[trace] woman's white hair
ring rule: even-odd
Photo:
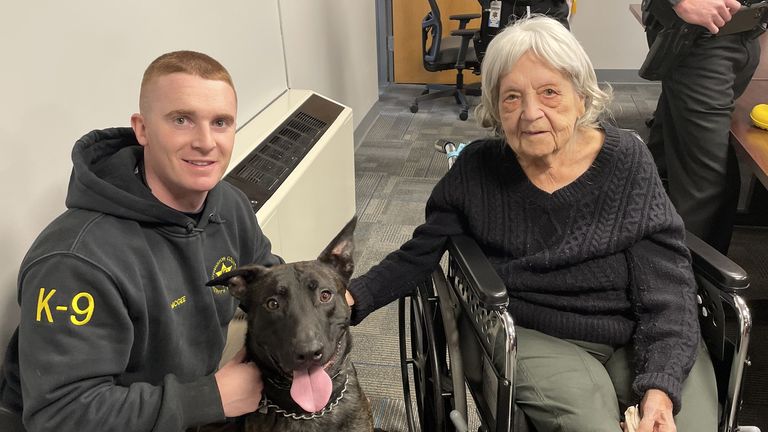
[[[585,105],[585,113],[577,120],[576,127],[597,127],[599,118],[610,101],[613,93],[609,85],[604,91],[598,86],[596,76],[591,62],[583,48],[573,35],[558,21],[542,15],[535,15],[520,20],[496,35],[489,45],[482,63],[482,90],[481,103],[476,109],[476,118],[483,127],[493,128],[497,134],[502,135],[502,131],[499,110],[499,82],[514,66],[523,55],[529,51],[558,70],[570,79],[577,93],[584,97]]]

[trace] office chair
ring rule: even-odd
[[[399,300],[399,329],[401,368],[407,420],[410,432],[416,431],[418,426],[422,432],[467,431],[468,408],[465,388],[469,389],[483,432],[526,432],[535,430],[515,403],[514,380],[517,355],[517,341],[513,316],[507,311],[508,295],[505,286],[475,241],[467,236],[449,237],[447,275],[439,265],[430,277],[418,285],[412,296]],[[720,410],[718,432],[759,432],[759,428],[738,425],[741,389],[749,359],[747,353],[752,322],[750,312],[740,293],[749,286],[748,277],[742,268],[696,237],[687,232],[686,243],[692,255],[694,275],[698,286],[699,319],[702,333],[715,369]],[[443,141],[435,144],[456,157],[452,143]],[[415,398],[416,414],[410,404]]]
[[[436,0],[428,0],[431,9],[422,21],[422,47],[423,63],[426,70],[433,72],[455,69],[457,72],[455,84],[451,85],[435,84],[427,84],[425,90],[413,102],[409,108],[412,113],[418,112],[419,102],[444,97],[453,96],[461,108],[459,116],[461,120],[467,120],[469,106],[465,94],[480,96],[480,89],[464,87],[463,74],[464,69],[471,69],[478,73],[480,64],[476,55],[474,45],[470,43],[478,33],[479,29],[466,29],[467,24],[470,20],[480,18],[481,14],[450,15],[451,20],[459,21],[459,29],[451,31],[451,36],[443,37],[440,11]]]

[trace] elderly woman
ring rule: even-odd
[[[488,48],[482,69],[483,98],[477,114],[483,125],[492,129],[498,137],[473,142],[462,153],[451,170],[437,183],[426,206],[426,219],[409,241],[351,284],[354,320],[358,322],[370,312],[406,294],[437,265],[450,235],[466,234],[477,240],[509,290],[509,308],[518,325],[519,359],[515,385],[518,405],[540,431],[620,431],[620,414],[627,406],[640,403],[641,431],[691,431],[715,431],[717,423],[717,405],[713,366],[700,341],[690,257],[684,242],[684,225],[666,195],[645,145],[631,133],[597,121],[610,97],[598,87],[590,60],[572,34],[551,18],[535,17],[521,21],[497,35]]]

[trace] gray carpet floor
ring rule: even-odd
[[[416,227],[423,222],[424,206],[432,188],[447,169],[445,156],[434,151],[433,143],[436,139],[445,138],[457,142],[466,142],[486,136],[488,132],[476,125],[472,111],[467,121],[458,120],[458,108],[450,97],[420,103],[419,112],[413,115],[408,109],[414,97],[420,94],[423,87],[414,85],[391,85],[381,90],[379,101],[373,109],[379,114],[355,152],[357,212],[359,219],[356,235],[356,274],[363,273],[408,239]],[[397,307],[395,302],[375,312],[353,330],[355,344],[353,355],[363,386],[372,403],[376,427],[390,432],[407,431],[400,373],[397,330]],[[768,386],[768,331],[768,317],[763,317],[761,311],[752,310],[756,320],[756,335],[753,339],[753,370],[748,377],[744,420],[768,430],[765,411],[768,406],[768,398],[762,388]],[[635,129],[646,139],[649,131],[643,121],[653,113],[660,89],[658,84],[612,84],[614,92],[610,121],[620,127]],[[733,257],[751,273],[765,273],[763,263],[768,255],[765,233],[752,230],[738,230],[734,237]],[[753,287],[757,285],[768,294],[764,279],[753,278]],[[477,104],[479,98],[469,98],[472,106]],[[760,253],[755,253],[755,247],[762,248]]]

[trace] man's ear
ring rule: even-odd
[[[266,267],[255,265],[249,265],[226,273],[206,283],[206,286],[226,285],[228,287],[230,294],[245,304],[248,300],[250,292],[248,286],[257,279],[264,277],[270,271]]]
[[[147,138],[146,127],[144,120],[143,115],[139,113],[134,113],[131,117],[131,125],[137,140],[141,146],[146,146],[147,142]]]
[[[358,217],[354,216],[318,257],[318,261],[328,264],[335,268],[348,282],[354,270],[353,254],[354,249],[353,235]]]

